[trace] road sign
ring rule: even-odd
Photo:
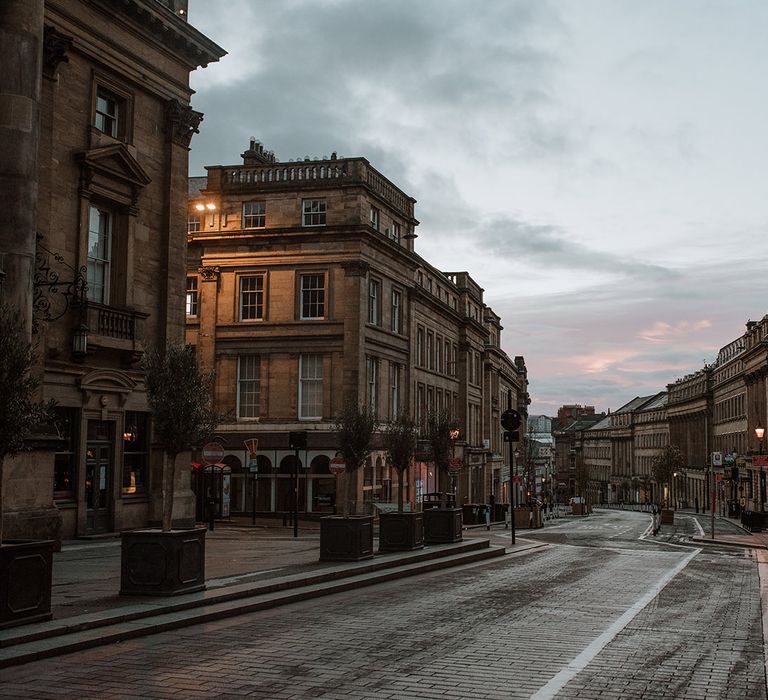
[[[244,444],[249,453],[249,457],[255,458],[257,454],[258,444],[258,439],[254,438],[250,439],[246,440],[245,439]]]
[[[330,460],[329,469],[332,474],[339,474],[345,472],[346,464],[343,456],[336,456]]]
[[[202,454],[203,461],[210,465],[220,463],[224,456],[224,449],[221,444],[214,442],[209,442],[203,447]]]
[[[521,426],[521,416],[515,409],[508,409],[502,413],[500,420],[502,427],[507,431],[515,431]]]
[[[722,452],[717,451],[712,453],[712,457],[711,462],[713,466],[723,466],[723,457]]]
[[[463,465],[462,458],[450,458],[448,464],[449,470],[457,471],[461,469]]]
[[[768,467],[768,455],[753,455],[752,460],[752,465],[755,467]]]
[[[450,477],[454,478],[458,475],[458,471],[454,469],[449,469],[449,471],[448,472]]]
[[[249,459],[248,464],[249,472],[253,473],[257,473],[258,471],[258,463],[257,459],[253,458]]]

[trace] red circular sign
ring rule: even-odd
[[[329,469],[332,474],[339,474],[345,472],[346,464],[344,458],[340,456],[338,456],[331,459],[329,465]]]
[[[202,448],[202,459],[208,464],[215,464],[220,462],[224,456],[224,449],[218,442],[209,442]]]

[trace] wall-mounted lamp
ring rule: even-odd
[[[210,211],[215,211],[217,207],[216,206],[214,203],[210,203],[210,202],[205,204],[205,208]]]
[[[73,336],[73,346],[72,348],[73,354],[77,359],[83,359],[87,352],[87,341],[89,329],[85,324],[82,323],[74,329]]]

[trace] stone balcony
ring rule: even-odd
[[[128,352],[134,357],[140,356],[144,350],[141,340],[143,336],[143,322],[149,315],[132,309],[119,308],[90,302],[87,307],[86,322],[88,329],[88,347],[110,349]]]

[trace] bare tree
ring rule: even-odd
[[[19,311],[4,303],[0,307],[0,545],[3,537],[3,503],[4,465],[6,457],[11,457],[26,449],[26,443],[36,425],[50,420],[54,403],[41,404],[35,400],[35,393],[40,382],[33,376],[31,371],[35,361],[35,353],[24,332],[24,328]]]
[[[201,374],[198,368],[193,348],[178,344],[168,346],[164,352],[153,348],[145,354],[142,364],[144,370],[149,404],[152,415],[154,440],[163,446],[166,456],[163,466],[162,491],[162,530],[171,531],[175,484],[178,468],[177,459],[180,454],[203,444],[215,430],[222,416],[213,407],[212,389],[214,373]]]
[[[345,459],[346,496],[343,509],[343,517],[349,517],[356,490],[355,474],[371,454],[373,437],[378,425],[377,421],[371,409],[365,405],[359,406],[355,401],[347,401],[336,419],[335,428],[338,445]]]
[[[681,451],[676,445],[667,445],[662,449],[660,453],[653,458],[652,465],[652,474],[658,485],[662,486],[669,485],[673,473],[681,469],[685,466],[685,461]]]
[[[384,444],[392,465],[396,469],[398,476],[398,512],[403,512],[404,475],[408,470],[416,450],[417,425],[406,412],[402,412],[390,424],[388,428],[384,433]]]
[[[440,479],[440,490],[443,494],[441,501],[441,507],[446,507],[447,480],[449,467],[449,461],[452,455],[453,445],[451,438],[451,431],[455,429],[456,422],[449,412],[444,410],[429,410],[426,421],[425,436],[430,445],[432,460]]]

